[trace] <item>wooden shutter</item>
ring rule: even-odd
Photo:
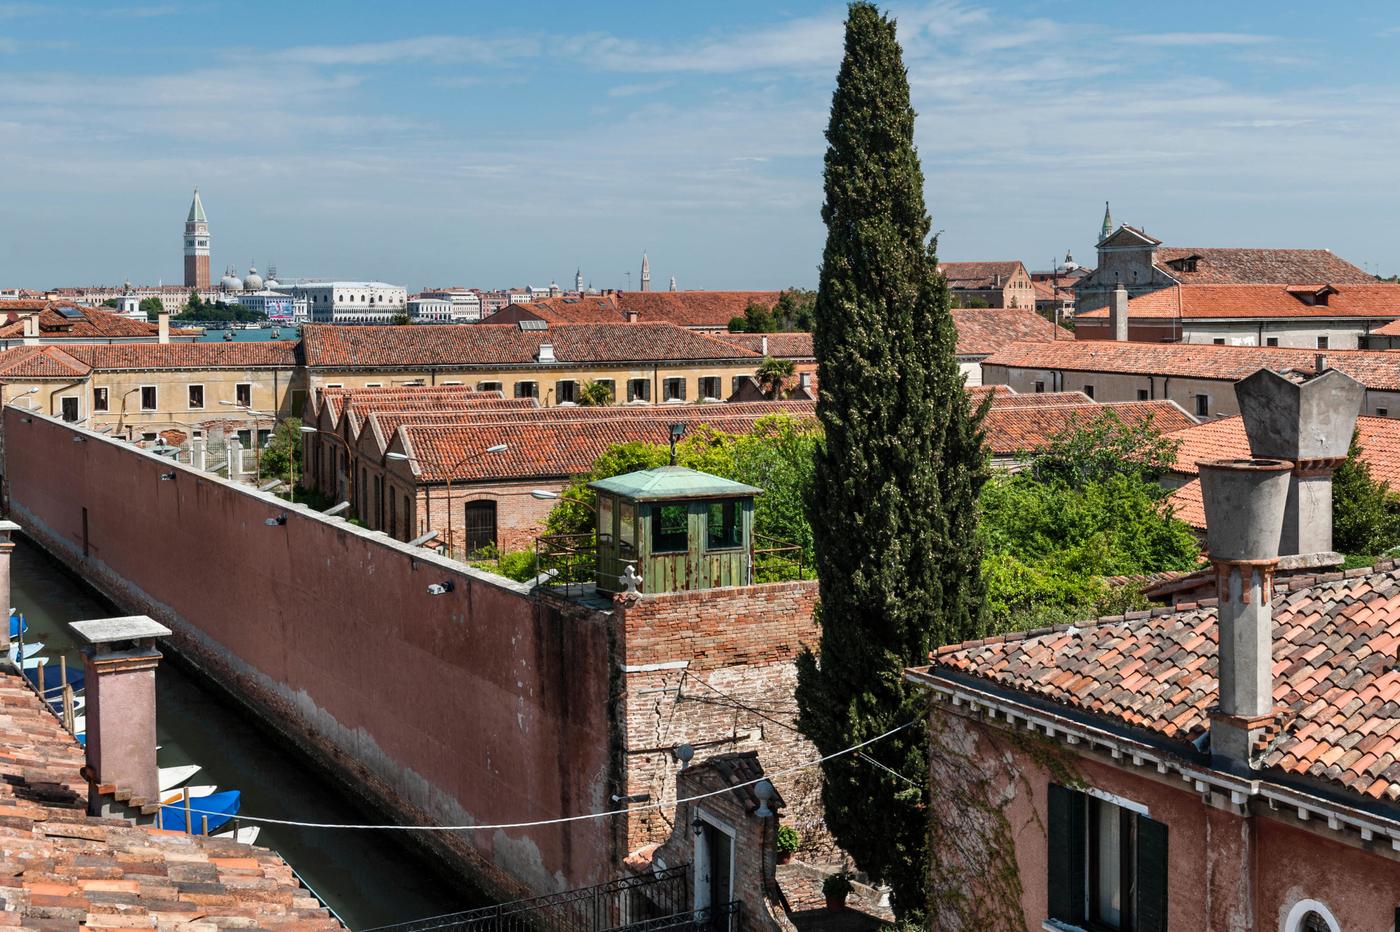
[[[1143,815],[1136,815],[1136,863],[1137,885],[1136,910],[1138,932],[1166,932],[1168,925],[1168,827]]]
[[[1048,868],[1047,895],[1050,918],[1072,923],[1082,923],[1085,918],[1085,849],[1086,815],[1085,798],[1083,794],[1053,783],[1048,786],[1047,863]]]

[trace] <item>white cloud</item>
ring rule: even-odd
[[[1240,46],[1261,45],[1277,41],[1277,37],[1263,34],[1220,32],[1163,32],[1123,36],[1122,41],[1138,45],[1168,47],[1225,46]]]

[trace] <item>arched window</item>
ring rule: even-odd
[[[1281,932],[1341,932],[1341,927],[1328,908],[1319,901],[1304,899],[1295,904],[1289,912],[1283,923]]]
[[[497,506],[495,501],[487,500],[467,502],[465,510],[466,550],[468,557],[488,547],[495,547],[497,543]]]

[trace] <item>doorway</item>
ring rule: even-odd
[[[728,908],[733,899],[734,849],[734,833],[732,829],[702,812],[698,815],[696,831],[694,906],[698,917],[707,919],[703,927],[728,932],[733,928],[733,917]]]

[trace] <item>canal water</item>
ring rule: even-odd
[[[199,337],[198,342],[225,342],[225,334],[232,334],[234,338],[233,342],[254,342],[269,341],[273,339],[273,329],[269,327],[256,329],[217,330],[207,330]],[[299,337],[299,332],[297,326],[283,325],[278,328],[278,339],[285,341],[296,341]]]
[[[355,804],[330,780],[262,730],[257,720],[196,680],[194,675],[168,658],[157,670],[157,723],[160,766],[199,763],[203,769],[189,782],[193,785],[216,783],[220,790],[237,789],[242,793],[241,811],[249,815],[336,824],[379,824],[384,818]],[[303,829],[264,824],[256,844],[277,850],[351,929],[358,930],[476,907],[490,902],[414,848],[398,840],[396,832]],[[121,613],[37,546],[22,538],[15,548],[12,565],[12,600],[30,623],[25,642],[44,641],[43,654],[56,663],[60,652],[67,655],[70,666],[81,661],[66,624],[73,621],[113,616]]]

